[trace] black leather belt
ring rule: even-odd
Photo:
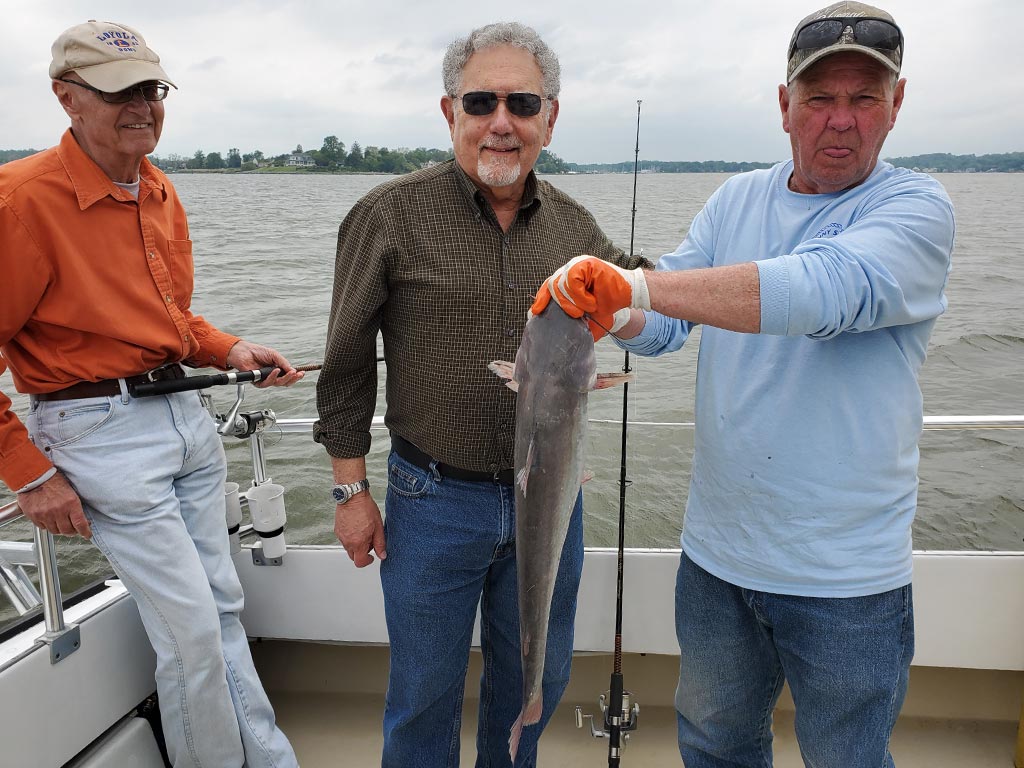
[[[36,394],[32,395],[37,401],[55,401],[88,398],[117,396],[121,394],[119,379],[108,379],[95,382],[81,382],[53,392]],[[140,383],[183,378],[187,375],[181,366],[175,363],[136,376],[124,377],[130,393],[132,386]]]
[[[514,481],[514,470],[510,468],[495,472],[477,471],[463,469],[435,461],[431,457],[397,434],[391,432],[391,439],[392,447],[396,454],[408,462],[425,470],[431,470],[431,465],[444,477],[462,480],[480,482],[494,482],[504,485],[512,485]]]

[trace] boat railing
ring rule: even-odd
[[[37,640],[50,646],[51,662],[56,663],[74,652],[80,645],[78,626],[65,624],[53,534],[34,526],[32,543],[0,540],[0,587],[15,610],[22,616],[42,605],[45,630]],[[303,434],[312,432],[315,418],[276,418],[272,412],[267,410],[240,415],[249,426],[248,432],[234,436],[247,438],[251,443],[254,485],[258,485],[268,480],[263,439],[269,427],[282,434]],[[964,415],[960,416],[924,416],[924,430],[971,430],[1024,429],[1024,415]],[[693,422],[628,421],[629,426],[641,428],[693,428]],[[24,516],[14,501],[0,506],[0,529]],[[38,592],[24,569],[33,566],[37,569],[39,586]],[[258,532],[251,523],[236,529],[242,538]],[[608,419],[590,419],[592,424],[619,425],[621,421]],[[372,430],[386,429],[382,416],[373,419]],[[242,494],[241,506],[250,506]]]
[[[955,415],[951,416],[924,416],[923,423],[923,430],[972,430],[1005,429],[1024,429],[1024,415]],[[283,434],[311,432],[316,418],[286,418],[276,420],[275,428]],[[631,420],[626,423],[631,427],[694,428],[694,422],[688,421],[665,422],[659,421],[637,421]],[[614,419],[602,419],[590,418],[588,423],[595,424],[620,425],[622,420]],[[385,429],[383,417],[378,416],[373,419],[372,429]]]
[[[51,663],[55,664],[75,652],[81,645],[80,632],[77,625],[65,623],[64,612],[54,538],[50,532],[33,526],[33,544],[0,541],[0,587],[19,614],[24,615],[42,604],[45,631],[38,640],[50,647]],[[0,527],[24,516],[15,501],[0,507]],[[23,568],[27,565],[35,565],[38,575],[39,587],[38,592]]]

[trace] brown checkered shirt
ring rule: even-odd
[[[454,160],[386,182],[372,190],[351,209],[339,228],[332,304],[324,363],[317,386],[318,420],[313,435],[334,457],[353,458],[369,452],[371,423],[377,396],[376,337],[382,333],[387,369],[385,422],[389,428],[440,462],[468,470],[493,472],[513,466],[515,395],[485,366],[494,359],[514,360],[534,293],[552,272],[573,257],[585,253],[606,259],[627,268],[652,265],[641,257],[626,257],[603,233],[590,213],[573,199],[530,172],[518,214],[507,232],[503,232],[488,202]]]

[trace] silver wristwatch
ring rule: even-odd
[[[332,496],[337,504],[345,504],[356,494],[369,488],[368,480],[365,478],[354,483],[342,484],[335,484],[332,490]]]

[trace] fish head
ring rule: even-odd
[[[527,322],[516,363],[516,376],[525,369],[527,376],[537,373],[559,379],[566,388],[582,392],[592,390],[596,376],[596,363],[594,339],[584,318],[572,318],[555,302],[550,302],[539,315],[531,315]]]

